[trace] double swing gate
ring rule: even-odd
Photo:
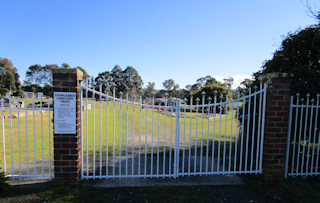
[[[240,92],[230,92],[222,96],[214,91],[211,98],[203,93],[200,98],[190,95],[188,99],[168,98],[168,95],[161,99],[153,97],[144,99],[140,96],[132,97],[127,93],[116,92],[116,86],[109,91],[102,91],[102,87],[91,89],[83,84],[81,86],[81,164],[81,179],[122,178],[134,177],[153,178],[174,177],[196,175],[262,173],[262,160],[266,95],[267,85],[262,83],[257,87]],[[8,177],[14,180],[40,180],[53,178],[53,131],[51,123],[52,113],[52,99],[44,100],[42,96],[29,98],[26,93],[24,99],[14,98],[8,93],[8,99],[1,99],[1,130],[0,149],[1,157],[0,164]],[[12,104],[15,99],[16,105]],[[22,100],[25,104],[21,105]]]
[[[160,99],[153,97],[144,99],[140,96],[129,97],[129,93],[116,92],[116,87],[102,91],[102,86],[91,89],[87,85],[81,84],[81,135],[82,139],[81,146],[82,169],[81,174],[82,179],[121,178],[133,178],[142,177],[146,178],[173,177],[196,175],[262,173],[262,160],[266,95],[267,85],[262,83],[257,87],[240,92],[230,92],[225,95],[219,95],[215,91],[213,98],[207,97],[203,92],[201,98],[196,98],[191,94],[188,99],[168,98],[168,95]]]

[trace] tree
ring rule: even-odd
[[[233,84],[234,79],[231,77],[227,78],[224,79],[225,83],[224,83],[227,87],[228,89],[232,89],[231,88]]]
[[[102,91],[104,92],[107,86],[108,87],[109,87],[112,80],[111,75],[112,74],[108,71],[104,71],[106,72],[99,73],[97,77],[94,80],[97,86],[103,85],[102,86]]]
[[[222,83],[216,80],[216,79],[209,75],[208,75],[204,77],[202,77],[197,79],[195,84],[191,85],[188,85],[186,86],[187,90],[194,92],[199,90],[204,87],[210,85],[222,85]]]
[[[293,74],[292,83],[292,94],[300,93],[303,97],[309,92],[313,98],[319,92],[320,86],[320,50],[320,25],[314,25],[306,28],[302,30],[299,30],[293,33],[289,33],[287,37],[283,40],[280,48],[273,55],[272,59],[265,61],[262,67],[262,70],[255,73],[254,76],[257,81],[253,85],[259,82],[258,80],[260,75],[268,73],[277,72],[283,72]]]
[[[168,91],[169,91],[174,87],[175,83],[173,79],[167,79],[169,80],[165,80],[163,83],[164,88]]]
[[[0,94],[3,95],[10,91],[15,94],[19,94],[19,96],[21,96],[20,94],[22,94],[21,89],[21,84],[19,80],[19,75],[18,75],[16,67],[14,67],[12,63],[9,59],[0,57]]]
[[[199,86],[200,88],[204,86],[206,81],[204,77],[200,77],[202,78],[197,79],[196,84],[198,84],[198,88]]]
[[[124,81],[124,82],[130,90],[129,95],[130,97],[133,96],[132,93],[140,91],[142,88],[143,82],[141,77],[138,73],[138,71],[131,66],[127,66],[127,68],[123,71]]]
[[[144,97],[149,97],[149,99],[152,95],[152,93],[155,93],[155,83],[153,82],[148,82],[148,84],[144,92],[144,96],[143,94]]]
[[[54,67],[59,67],[56,65],[50,65],[42,66],[38,64],[34,64],[36,65],[31,65],[27,71],[26,74],[25,86],[35,85],[37,88],[47,86],[52,86],[52,73],[51,68]]]
[[[252,85],[253,80],[246,78],[247,79],[243,79],[245,80],[241,82],[240,85],[246,88],[250,87],[251,83]]]
[[[309,15],[315,19],[318,23],[320,26],[320,11],[317,11],[317,7],[314,5],[313,7],[310,3],[309,0],[306,0],[305,2],[305,6],[307,9],[307,11],[308,15]]]

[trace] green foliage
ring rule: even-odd
[[[2,171],[1,170],[2,167],[0,165],[0,191],[1,191],[8,186],[8,183],[6,182],[8,178],[6,176],[5,178],[5,173],[6,172]]]
[[[282,42],[281,46],[274,54],[272,59],[265,62],[262,70],[254,74],[255,78],[258,79],[262,74],[276,72],[284,72],[288,73],[293,74],[292,83],[292,95],[299,93],[304,96],[309,92],[313,98],[320,90],[320,25],[314,25],[301,30],[294,33],[290,33]]]
[[[203,98],[203,93],[205,93],[205,99],[204,104],[209,103],[208,97],[209,98],[210,96],[211,100],[211,103],[217,102],[217,103],[225,101],[226,99],[227,90],[226,86],[217,84],[211,84],[204,87],[199,90],[194,92],[194,102],[196,98],[199,98],[200,100],[199,104],[202,104]],[[221,111],[220,110],[219,105],[218,108],[216,110],[217,113]],[[231,92],[228,92],[228,99],[231,96]],[[187,102],[190,103],[190,101]],[[192,103],[195,104],[195,102]]]
[[[38,64],[36,64],[30,66],[26,73],[26,76],[25,85],[35,85],[38,87],[42,87],[48,85],[52,86],[52,76],[51,67],[49,66],[42,66]]]
[[[174,80],[172,79],[167,79],[169,80],[165,80],[163,83],[163,87],[168,91],[172,90],[174,88],[175,84]]]
[[[130,98],[131,97],[135,95],[136,97],[138,93],[142,88],[142,86],[143,82],[140,75],[139,75],[137,70],[130,66],[126,66],[128,67],[123,71],[119,65],[117,65],[110,71],[112,72],[107,71],[99,73],[97,77],[94,80],[96,84],[96,89],[99,90],[99,85],[103,86],[102,87],[102,91],[104,92],[108,86],[110,88],[114,85],[115,85],[116,91],[116,96],[119,97],[119,93],[121,92],[125,93],[128,92]]]
[[[144,95],[144,99],[145,97],[149,97],[149,99],[152,95],[152,93],[155,93],[155,83],[153,82],[148,82],[148,84],[146,88],[145,89],[143,97]]]
[[[23,86],[24,91],[33,92],[43,92],[43,94],[48,96],[52,96],[52,79],[53,81],[52,74],[52,69],[58,68],[71,68],[69,64],[65,63],[64,63],[59,67],[58,65],[54,64],[48,64],[44,66],[38,65],[40,64],[31,65],[26,72],[26,79],[24,82],[24,88]],[[74,68],[76,68],[80,69],[83,73],[83,80],[85,80],[90,77],[89,76],[86,71],[82,67],[78,66]],[[21,95],[21,92],[16,93]]]
[[[16,67],[14,67],[12,63],[9,59],[3,58],[0,57],[0,91],[2,95],[10,91],[13,93],[14,93],[21,88],[21,85],[19,79],[19,75],[18,75]]]

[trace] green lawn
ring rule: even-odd
[[[134,134],[135,144],[138,144],[139,136],[139,119],[141,116],[141,135],[140,140],[141,144],[144,148],[146,133],[147,135],[149,150],[151,145],[152,133],[154,138],[153,143],[157,145],[159,133],[160,146],[163,146],[162,142],[166,141],[167,148],[170,143],[170,137],[174,141],[176,118],[159,114],[156,109],[141,109],[141,114],[139,106],[128,105],[128,112],[126,103],[121,103],[121,121],[120,118],[120,103],[116,101],[113,109],[113,102],[109,100],[107,109],[106,101],[101,101],[101,115],[100,112],[100,101],[94,102],[95,108],[94,117],[92,110],[88,110],[88,117],[85,110],[83,114],[84,154],[87,150],[86,141],[88,138],[88,151],[91,155],[93,151],[93,141],[95,141],[95,150],[98,155],[100,146],[100,132],[101,134],[101,147],[104,155],[106,150],[107,140],[106,138],[108,134],[108,150],[111,155],[114,146],[117,155],[119,151],[120,141],[123,145],[127,142],[126,135],[128,138],[128,145],[132,146],[132,135]],[[19,143],[20,145],[20,157],[21,161],[26,161],[27,154],[26,151],[26,145],[28,141],[28,157],[29,161],[33,160],[35,155],[37,160],[41,160],[43,150],[44,159],[49,157],[49,129],[50,131],[50,137],[51,157],[53,154],[53,126],[49,119],[48,110],[42,113],[42,126],[41,123],[41,113],[35,114],[35,120],[33,123],[33,116],[28,114],[27,121],[27,135],[26,132],[26,122],[25,117],[21,117],[18,123],[18,119],[12,119],[12,137],[13,163],[19,162]],[[184,115],[181,115],[180,122],[180,144],[182,145],[184,138],[183,136],[185,131],[185,141],[186,147],[189,142],[190,133],[191,131],[192,145],[197,137],[199,147],[199,144],[203,134],[203,143],[206,144],[207,137],[209,134],[209,140],[213,140],[213,135],[215,132],[215,140],[219,140],[219,127],[221,122],[221,140],[223,143],[225,134],[227,143],[231,137],[231,121],[233,126],[232,135],[232,142],[234,142],[237,128],[235,119],[231,117],[231,112],[228,112],[228,116],[222,115],[221,120],[219,116],[214,119],[209,120],[210,127],[208,132],[208,119],[202,119],[200,114],[203,110],[199,108],[199,118],[188,118],[184,119]],[[7,164],[11,163],[11,158],[10,123],[10,119],[4,119],[4,127],[6,146],[6,159]],[[3,164],[2,152],[2,123],[0,123],[1,136],[0,145],[1,160],[0,164]],[[9,110],[5,110],[3,115],[9,115]],[[25,114],[25,110],[19,110],[20,115]],[[88,100],[93,110],[93,101]],[[225,125],[227,121],[227,129],[225,132]],[[17,112],[16,110],[12,110],[12,114]],[[86,122],[88,122],[88,129],[86,129]],[[100,128],[100,116],[101,118],[101,131]],[[107,110],[108,112],[108,124],[107,121]],[[34,141],[36,147],[34,152]],[[43,149],[41,147],[41,141],[43,144]],[[49,118],[52,118],[52,111]],[[152,123],[152,116],[155,122]],[[193,112],[193,117],[197,114]],[[115,117],[114,124],[112,118]],[[215,121],[215,131],[213,127]],[[113,133],[113,124],[115,127]],[[35,125],[35,131],[32,130]],[[43,139],[40,138],[42,133]],[[132,122],[134,115],[134,123]],[[18,124],[20,127],[18,132]],[[171,124],[173,127],[171,132]],[[50,128],[47,124],[50,123]],[[19,139],[19,132],[20,134],[20,142]]]

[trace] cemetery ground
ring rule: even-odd
[[[39,187],[23,187],[11,186],[0,192],[0,202],[318,202],[320,198],[320,184],[319,177],[309,177],[305,179],[301,178],[292,178],[282,181],[265,181],[261,176],[247,175],[242,177],[245,183],[241,185],[209,186],[168,186],[146,187],[109,188],[98,188],[82,184],[70,186],[58,186],[53,184],[49,184]]]
[[[121,120],[120,117],[120,103],[116,101],[114,110],[112,101],[108,101],[108,109],[105,101],[101,102],[101,107],[99,101],[94,102],[95,110],[93,116],[93,103],[89,99],[91,106],[91,110],[88,109],[88,116],[85,108],[83,112],[83,144],[84,154],[88,153],[92,157],[94,146],[97,157],[100,154],[99,149],[101,144],[102,153],[106,156],[106,147],[108,144],[108,156],[112,156],[114,146],[115,150],[115,155],[119,155],[119,147],[120,143],[124,146],[128,138],[129,146],[131,146],[134,139],[135,149],[139,143],[139,136],[140,138],[141,150],[144,150],[146,134],[148,138],[148,153],[150,153],[150,146],[157,147],[159,135],[160,150],[163,151],[163,143],[166,142],[166,146],[169,147],[171,138],[174,146],[175,124],[176,118],[170,114],[170,107],[166,117],[163,112],[159,113],[157,109],[147,108],[141,108],[141,114],[139,106],[132,107],[129,103],[127,112],[127,106],[123,102],[121,108]],[[24,108],[20,108],[19,112],[15,109],[11,111],[11,115],[19,115],[21,119],[11,118],[12,131],[10,133],[10,119],[4,119],[5,150],[6,156],[7,168],[10,169],[11,161],[18,163],[19,159],[23,162],[36,160],[49,159],[49,147],[51,151],[51,160],[53,157],[53,124],[51,120],[53,117],[52,111],[47,112],[48,106],[43,106],[42,115],[39,110],[34,116],[31,110],[27,110],[27,114]],[[192,112],[192,118],[189,117],[190,113],[186,113],[186,118],[184,118],[183,109],[182,110],[180,122],[181,126],[180,131],[185,132],[185,137],[180,136],[180,145],[185,138],[185,145],[188,146],[190,132],[193,142],[196,137],[199,142],[203,133],[203,142],[205,145],[208,135],[211,142],[213,134],[215,134],[215,140],[219,140],[219,133],[221,133],[221,142],[223,142],[225,134],[227,142],[236,140],[237,122],[235,118],[235,111],[229,111],[228,116],[222,115],[217,114],[214,119],[201,118],[202,109],[198,108],[198,116],[196,119],[196,112]],[[3,115],[10,115],[9,109],[3,111]],[[213,125],[217,126],[215,132],[213,132]],[[224,128],[226,121],[228,124],[228,128]],[[0,155],[4,154],[1,146]],[[0,130],[4,126],[0,122]],[[219,132],[219,125],[221,125],[221,132]],[[2,139],[0,139],[0,144],[2,147]],[[12,158],[11,155],[11,143],[12,145]],[[186,127],[182,127],[185,121]],[[0,165],[3,165],[2,157]],[[120,123],[121,125],[121,136],[120,133]],[[88,139],[88,149],[86,142]],[[100,142],[100,132],[101,134],[101,143]],[[138,123],[141,118],[141,124]],[[231,124],[233,129],[231,133]],[[95,143],[93,148],[93,139]],[[153,134],[153,143],[151,143],[152,139]],[[134,124],[132,121],[134,116]],[[115,130],[113,133],[113,125]],[[141,132],[138,131],[141,127]],[[1,137],[3,136],[1,130]],[[208,124],[210,125],[209,131]]]

